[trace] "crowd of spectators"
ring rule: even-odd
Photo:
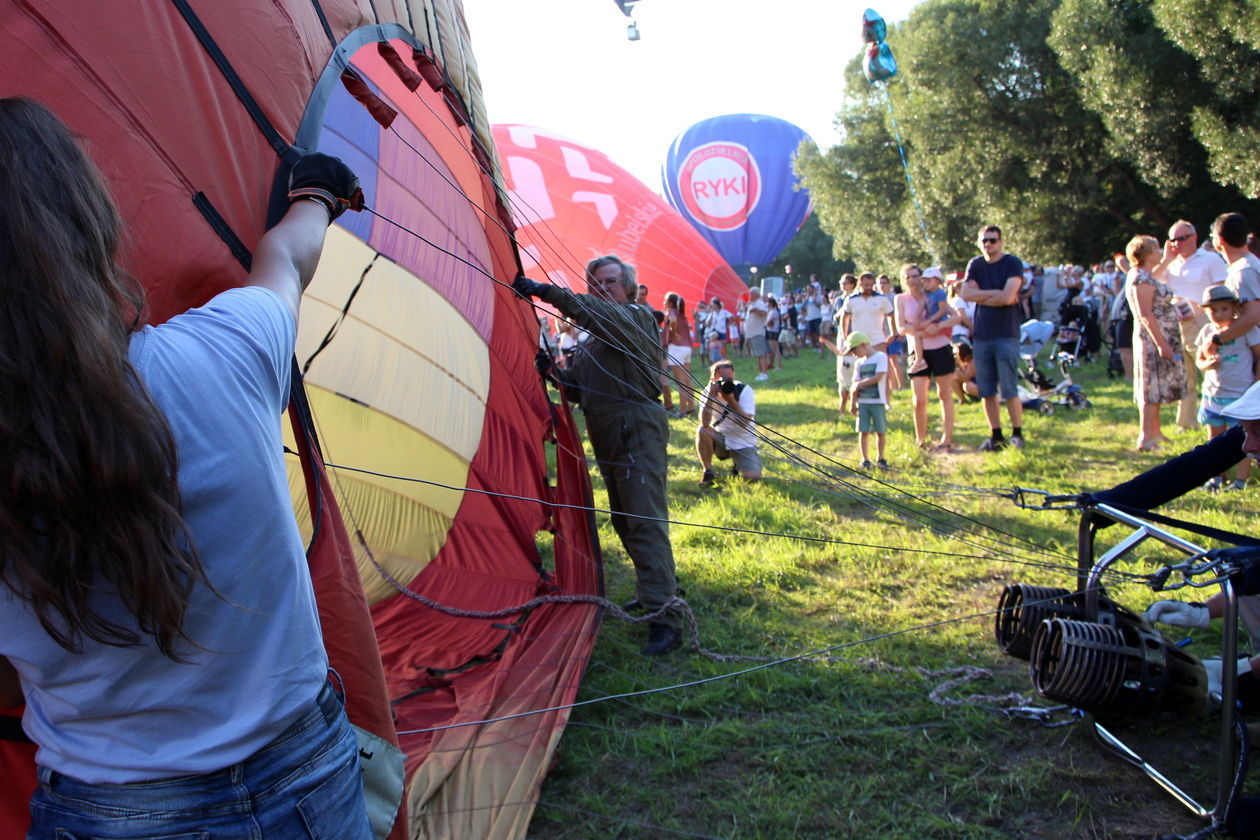
[[[665,409],[676,417],[694,417],[703,429],[705,396],[715,386],[697,386],[691,372],[691,352],[734,382],[733,359],[753,359],[754,382],[765,382],[803,349],[835,359],[840,421],[856,414],[858,434],[880,437],[874,458],[861,446],[863,465],[886,466],[882,440],[886,414],[869,408],[876,401],[885,406],[907,390],[915,443],[927,453],[954,453],[954,420],[961,406],[980,402],[990,433],[978,448],[987,452],[1026,445],[1023,408],[1033,402],[1020,330],[1031,321],[1049,322],[1073,364],[1106,359],[1109,373],[1132,383],[1137,416],[1135,448],[1150,452],[1166,445],[1160,408],[1176,405],[1176,424],[1185,430],[1205,426],[1212,437],[1229,427],[1219,412],[1255,381],[1260,363],[1260,261],[1248,251],[1251,227],[1241,214],[1223,214],[1202,240],[1191,221],[1174,222],[1162,246],[1154,236],[1135,236],[1121,251],[1092,265],[1036,265],[1007,253],[1001,229],[989,224],[978,233],[977,254],[961,271],[907,263],[894,275],[870,271],[836,277],[833,286],[814,274],[802,287],[775,294],[753,287],[740,300],[704,299],[691,308],[671,291],[658,318],[664,362],[661,382]],[[584,336],[562,322],[555,325],[560,367]],[[1241,487],[1246,478],[1244,464],[1233,478],[1221,477],[1212,487]],[[711,446],[698,453],[711,485]],[[683,382],[676,405],[671,396],[670,382]],[[650,306],[647,287],[641,287],[637,302]],[[732,470],[751,478],[761,470]]]

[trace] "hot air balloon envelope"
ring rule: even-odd
[[[810,139],[802,129],[785,120],[765,115],[739,114],[715,117],[693,125],[675,139],[668,152],[664,170],[664,188],[669,201],[731,265],[768,263],[774,260],[808,216],[811,207],[808,193],[799,188],[799,180],[793,170],[793,158],[802,141]]]
[[[520,125],[494,125],[493,134],[503,167],[518,229],[516,235],[527,273],[537,269],[554,283],[584,292],[583,266],[593,257],[613,253],[635,266],[639,282],[650,287],[649,301],[661,308],[664,295],[673,290],[689,303],[718,296],[730,307],[747,288],[722,257],[692,227],[647,186],[599,152],[561,136],[536,128]]]

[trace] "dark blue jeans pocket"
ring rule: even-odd
[[[312,840],[347,840],[371,837],[363,804],[362,782],[356,747],[349,752],[347,759],[334,769],[332,774],[298,801],[297,808]],[[353,746],[354,739],[352,734],[350,740]]]

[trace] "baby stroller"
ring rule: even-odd
[[[1076,360],[1089,361],[1101,350],[1101,333],[1098,300],[1080,296],[1078,290],[1070,290],[1078,294],[1070,294],[1060,307],[1059,312],[1062,336],[1059,340],[1060,350],[1071,353]]]
[[[1066,354],[1071,358],[1073,367],[1077,365],[1085,347],[1085,333],[1080,321],[1074,319],[1067,322],[1059,329],[1055,339],[1057,350],[1056,356],[1061,353]]]
[[[1048,321],[1030,320],[1021,325],[1020,336],[1020,355],[1025,363],[1025,370],[1022,375],[1031,388],[1021,388],[1021,397],[1025,407],[1047,415],[1053,414],[1055,406],[1064,406],[1074,410],[1091,407],[1092,403],[1086,398],[1081,387],[1073,383],[1069,369],[1077,364],[1075,355],[1065,350],[1056,351],[1053,358],[1063,378],[1056,386],[1038,366],[1037,357],[1044,347],[1056,333],[1054,325]],[[1077,344],[1082,340],[1078,329]]]

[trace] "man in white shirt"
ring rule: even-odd
[[[701,487],[712,487],[715,481],[712,465],[712,458],[732,460],[734,472],[749,481],[760,480],[762,467],[758,451],[754,420],[756,411],[753,388],[735,379],[734,364],[728,360],[722,359],[712,365],[710,382],[701,400],[700,423],[696,437],[696,449],[703,471]]]
[[[843,304],[841,328],[845,336],[855,332],[865,333],[869,338],[873,351],[885,351],[887,344],[887,337],[890,333],[889,320],[892,313],[892,306],[886,297],[875,292],[876,276],[868,272],[861,275],[858,279],[858,292],[848,297]]]
[[[821,284],[816,275],[811,275],[810,284],[806,291],[805,303],[806,341],[808,346],[818,348],[821,357],[822,349],[819,345],[818,338],[820,334],[821,318],[821,308],[823,300],[823,292]]]
[[[1189,221],[1179,220],[1171,226],[1165,246],[1165,268],[1160,278],[1169,286],[1181,318],[1180,325],[1183,347],[1190,348],[1208,319],[1200,303],[1206,288],[1226,281],[1226,265],[1219,255],[1209,250],[1199,248],[1197,230]],[[1177,423],[1181,428],[1197,428],[1197,369],[1192,352],[1183,353],[1188,387],[1177,408]]]
[[[766,336],[766,324],[770,309],[762,296],[759,288],[754,287],[749,290],[749,301],[745,310],[744,330],[748,351],[757,360],[758,372],[755,381],[764,381],[769,379],[770,355],[769,345]]]

